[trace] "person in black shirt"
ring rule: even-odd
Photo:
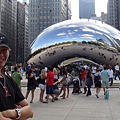
[[[35,75],[32,69],[30,69],[27,76],[28,81],[27,84],[27,88],[26,97],[25,98],[27,99],[30,92],[31,92],[31,99],[30,103],[33,103],[34,95],[34,94],[36,87],[36,81],[37,83],[35,76]]]
[[[8,41],[6,37],[2,34],[0,34],[0,120],[10,120],[14,119],[25,120],[34,116],[33,115],[32,109],[30,105],[24,97],[21,92],[18,86],[17,87],[17,83],[9,76],[2,73],[2,69],[6,63],[9,56],[10,50],[9,46],[5,43],[8,43],[5,41]]]

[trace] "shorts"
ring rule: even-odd
[[[46,85],[42,84],[39,84],[40,89],[45,90],[46,89]]]
[[[108,87],[107,88],[109,87],[109,82],[108,81],[106,82],[102,82],[102,87],[104,88]]]
[[[96,83],[95,81],[95,89],[96,87],[101,88],[101,81],[97,81]]]
[[[55,89],[59,89],[57,85],[53,85],[54,90]]]
[[[29,86],[28,85],[27,90],[32,90],[36,89],[36,88],[35,84],[34,86]]]
[[[54,86],[52,85],[50,86],[46,86],[46,94],[54,94]]]
[[[85,80],[82,80],[82,86],[85,87],[86,87],[86,85]]]
[[[65,85],[68,87],[72,84],[69,82]]]

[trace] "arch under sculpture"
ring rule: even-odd
[[[109,64],[113,66],[117,63],[119,63],[120,61],[120,52],[119,54],[120,48],[120,31],[100,21],[91,20],[83,19],[79,19],[77,20],[69,20],[58,23],[51,26],[47,28],[39,35],[37,37],[33,42],[31,46],[32,53],[29,58],[28,63],[36,65],[43,67],[51,65],[51,66],[60,64],[65,60],[76,57],[81,57],[87,59],[88,59],[97,63]]]

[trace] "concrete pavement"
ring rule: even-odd
[[[33,103],[31,103],[32,108],[34,113],[34,117],[31,119],[30,120],[69,120],[120,120],[120,92],[119,88],[110,88],[110,96],[109,100],[105,100],[104,98],[103,91],[102,89],[100,93],[100,97],[98,100],[95,96],[95,90],[96,89],[92,88],[92,95],[88,97],[87,97],[83,94],[75,94],[77,95],[72,94],[72,88],[70,88],[70,94],[69,98],[63,99],[62,100],[59,96],[59,100],[54,102],[54,103],[49,100],[48,104],[43,103],[39,102],[39,88],[37,88],[35,92],[35,97]],[[26,91],[26,87],[22,87],[22,91],[25,96]],[[28,100],[29,102],[30,100],[30,93]]]

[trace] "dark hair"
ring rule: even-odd
[[[64,71],[69,72],[69,70],[67,69]]]
[[[85,68],[84,67],[81,69],[85,71]]]
[[[101,70],[97,69],[96,68],[96,72],[99,72]]]
[[[108,68],[104,67],[104,71],[105,70]]]
[[[30,76],[33,71],[30,69],[28,72],[28,78]]]
[[[14,71],[17,71],[18,69],[18,67],[14,67]]]
[[[63,75],[67,75],[65,70],[63,70]]]
[[[50,66],[46,67],[48,68],[48,70],[52,71],[52,67]]]
[[[91,75],[91,70],[89,69],[87,73],[89,75]]]

